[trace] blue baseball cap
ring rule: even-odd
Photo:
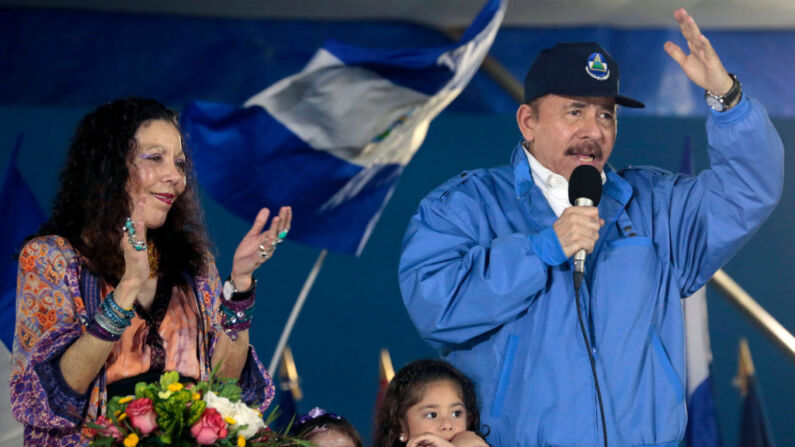
[[[551,48],[542,50],[535,59],[525,79],[525,102],[528,103],[547,94],[593,97],[614,97],[617,104],[632,108],[645,108],[644,104],[634,99],[619,94],[619,67],[615,60],[596,42],[580,42],[578,43],[560,43]]]

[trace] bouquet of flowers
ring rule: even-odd
[[[210,445],[224,447],[244,446],[261,447],[302,447],[312,445],[307,441],[292,438],[284,434],[277,433],[268,429],[267,424],[278,416],[275,409],[266,422],[259,412],[240,401],[241,391],[234,379],[220,379],[212,378],[208,381],[185,385],[179,382],[179,374],[175,372],[165,372],[156,383],[136,383],[134,396],[114,397],[107,404],[107,416],[101,416],[94,422],[87,424],[93,438],[91,446],[180,446]]]

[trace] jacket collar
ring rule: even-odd
[[[524,197],[530,191],[534,188],[538,189],[533,180],[529,165],[523,149],[521,140],[513,149],[511,157],[511,164],[513,168],[515,194],[520,198]],[[604,171],[607,177],[603,192],[623,205],[627,204],[632,195],[632,187],[606,163]]]

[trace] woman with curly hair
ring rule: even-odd
[[[283,207],[264,231],[270,212],[263,208],[235,251],[231,272],[223,287],[212,257],[196,192],[197,186],[175,112],[152,99],[126,98],[102,106],[83,117],[72,140],[50,219],[26,242],[19,255],[16,320],[10,388],[13,415],[24,424],[25,445],[87,445],[91,431],[84,424],[104,414],[106,402],[113,396],[133,394],[135,382],[156,380],[163,371],[176,371],[187,381],[207,380],[214,365],[220,365],[217,376],[238,378],[246,404],[259,403],[262,411],[274,396],[271,381],[249,343],[256,284],[251,274],[271,256],[290,228],[291,208]]]
[[[383,401],[376,416],[376,426],[373,447],[489,447],[483,438],[487,435],[481,431],[480,417],[474,385],[468,377],[445,361],[427,359],[413,362],[407,365],[396,374],[387,387]]]

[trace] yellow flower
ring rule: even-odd
[[[201,395],[198,393],[193,393],[192,398],[193,400],[197,400],[201,399]]]
[[[235,419],[229,416],[228,416],[223,419],[230,425],[234,425],[237,423]]]
[[[125,404],[132,401],[134,399],[133,396],[128,396],[121,398],[119,401],[120,404]]]
[[[131,433],[124,439],[123,444],[126,447],[135,447],[138,443],[139,439],[137,435],[135,433]]]
[[[172,392],[176,392],[180,391],[183,387],[182,383],[176,382],[169,385],[168,385],[167,389]]]
[[[119,415],[123,412],[120,410],[118,410],[114,412],[114,417],[115,415],[118,419]]]
[[[245,447],[246,443],[246,440],[244,436],[240,435],[238,435],[237,442],[237,446],[240,447]]]
[[[117,415],[117,420],[120,421],[124,420],[127,416],[127,414],[125,413],[121,413],[118,417]]]

